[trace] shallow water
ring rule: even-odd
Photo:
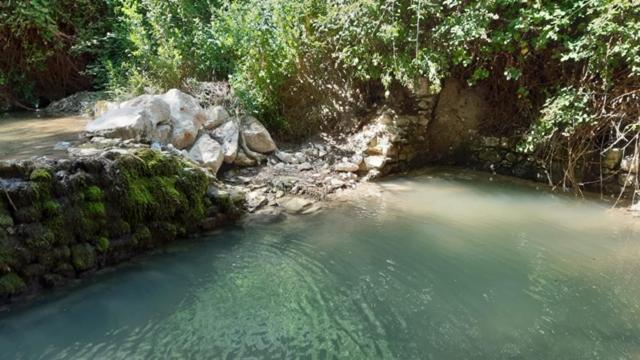
[[[54,145],[60,141],[79,142],[79,137],[88,122],[87,118],[81,116],[49,117],[32,112],[0,114],[0,160],[15,159],[27,159],[33,156],[41,156],[45,155],[54,158],[65,155],[67,151],[54,150]]]
[[[388,181],[342,205],[311,216],[290,219],[276,224],[254,224],[225,230],[196,241],[185,242],[111,272],[99,275],[73,289],[53,294],[40,301],[0,315],[0,357],[8,359],[267,358],[434,359],[640,359],[640,229],[632,221],[607,210],[605,206],[546,193],[522,183],[470,172],[438,171],[433,174]]]

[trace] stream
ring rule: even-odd
[[[65,149],[53,149],[58,142],[68,142],[72,144],[80,143],[80,137],[89,119],[82,116],[61,116],[55,117],[42,115],[35,112],[0,114],[0,160],[16,159],[21,160],[36,156],[46,156],[50,158],[64,157],[67,153]]]
[[[155,359],[178,358],[201,359],[329,359],[640,359],[640,225],[600,203],[545,192],[535,184],[468,171],[436,169],[409,177],[389,179],[311,216],[289,217],[281,222],[268,224],[253,221],[164,249],[111,271],[98,274],[69,289],[65,289],[0,314],[0,359]]]

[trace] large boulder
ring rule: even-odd
[[[197,137],[199,129],[202,128],[206,120],[206,115],[203,109],[193,97],[176,89],[172,89],[160,97],[169,105],[173,129],[171,137],[171,142],[176,148],[181,149],[187,148],[193,144]]]
[[[260,153],[269,153],[274,151],[278,148],[266,129],[258,120],[250,116],[248,116],[243,119],[242,133],[247,146],[251,150]]]
[[[151,136],[153,129],[160,125],[169,124],[170,120],[170,110],[169,105],[160,98],[149,95],[142,95],[131,100],[124,102],[117,107],[112,108],[94,120],[87,124],[86,129],[90,133],[107,137],[117,137],[125,139],[134,139],[137,141],[152,141]]]
[[[230,164],[234,162],[236,158],[238,152],[239,128],[238,124],[234,121],[228,121],[215,129],[211,134],[213,138],[219,142],[222,146],[224,157],[224,162]]]
[[[202,165],[211,169],[216,174],[225,159],[222,151],[222,146],[208,135],[203,133],[198,139],[189,151],[187,155],[189,158]]]
[[[98,117],[102,115],[111,110],[115,109],[119,107],[119,104],[115,102],[107,101],[103,100],[99,100],[94,104],[93,111],[93,116],[97,118]]]

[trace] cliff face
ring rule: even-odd
[[[10,302],[20,296],[34,293],[43,288],[58,287],[77,277],[123,261],[133,256],[194,233],[215,228],[237,213],[235,205],[228,194],[217,190],[205,172],[175,156],[148,149],[108,151],[95,156],[79,158],[74,160],[6,162],[0,164],[0,303]]]

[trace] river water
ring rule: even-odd
[[[66,156],[66,150],[57,150],[53,147],[59,142],[79,143],[80,136],[89,120],[82,116],[61,116],[55,117],[47,116],[34,112],[0,114],[0,160],[19,159],[27,159],[33,156],[41,156],[45,155],[51,158]]]
[[[0,315],[0,357],[7,359],[208,359],[296,359],[640,359],[640,228],[630,220],[600,204],[547,193],[530,184],[473,172],[443,170],[382,182],[340,204],[315,215],[291,218],[275,224],[252,223],[181,243],[110,272],[95,276],[72,289],[48,295],[38,301]]]

